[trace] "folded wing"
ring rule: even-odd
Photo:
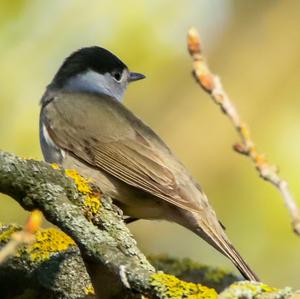
[[[46,124],[48,132],[55,143],[64,150],[93,167],[103,170],[130,185],[150,193],[159,198],[184,209],[196,212],[201,210],[201,201],[195,201],[190,193],[199,192],[195,186],[191,186],[191,179],[183,166],[172,154],[165,144],[152,130],[136,117],[121,104],[113,99],[96,95],[89,95],[67,93],[55,97],[42,109],[46,109]]]

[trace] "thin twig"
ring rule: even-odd
[[[240,137],[240,142],[234,145],[233,148],[238,153],[248,156],[252,161],[261,178],[262,178],[277,187],[282,196],[292,219],[292,223],[293,229],[296,234],[300,235],[300,214],[299,209],[288,187],[287,182],[279,177],[277,167],[268,163],[266,160],[264,155],[257,152],[255,144],[251,138],[249,130],[246,124],[241,119],[237,110],[225,91],[224,90],[220,78],[211,72],[202,54],[201,43],[199,35],[195,28],[190,28],[188,32],[188,50],[193,59],[193,74],[196,80],[199,84],[211,97],[214,102],[219,105],[223,113],[229,118]]]
[[[41,212],[37,210],[34,210],[30,215],[25,225],[23,230],[16,232],[12,234],[11,238],[5,246],[1,249],[0,254],[0,264],[7,260],[10,256],[14,255],[18,248],[23,245],[28,244],[26,245],[33,243],[35,240],[35,233],[40,226],[41,222],[42,216]]]

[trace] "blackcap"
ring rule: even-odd
[[[140,219],[162,219],[175,222],[185,227],[198,235],[231,260],[247,280],[259,280],[230,242],[224,230],[206,196],[198,184],[185,167],[174,155],[161,138],[147,125],[124,106],[121,102],[128,84],[144,78],[142,74],[130,72],[127,66],[118,58],[106,49],[98,47],[90,47],[80,49],[69,56],[62,65],[47,88],[41,100],[40,127],[40,141],[44,157],[47,162],[59,164],[66,168],[72,168],[78,170],[80,174],[92,179],[104,194],[109,195],[123,211],[125,215]]]

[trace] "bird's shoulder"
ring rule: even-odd
[[[144,146],[150,148],[154,148],[159,147],[161,153],[172,155],[172,153],[168,147],[160,137],[145,123],[121,103],[110,96],[91,93],[71,93],[65,92],[63,93],[49,93],[46,97],[46,104],[44,108],[44,112],[49,122],[57,128],[60,122],[67,123],[75,130],[84,131],[89,136],[99,137],[101,141],[131,140],[130,144],[134,147],[134,144]]]
[[[46,124],[52,139],[62,148],[88,164],[102,169],[131,185],[149,192],[176,205],[189,210],[197,211],[200,207],[197,198],[200,191],[185,168],[173,154],[168,147],[154,131],[119,102],[109,97],[92,94],[65,93],[55,95],[43,109],[46,116]]]

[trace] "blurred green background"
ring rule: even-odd
[[[76,49],[89,45],[100,45],[111,50],[127,63],[132,70],[146,74],[147,79],[130,86],[125,101],[126,105],[157,131],[201,183],[222,222],[226,225],[228,235],[244,257],[264,281],[278,287],[288,285],[300,288],[300,239],[292,233],[288,214],[277,190],[259,178],[249,161],[233,152],[231,146],[238,138],[229,123],[207,96],[195,83],[190,74],[191,62],[186,50],[186,32],[191,24],[200,29],[206,55],[213,70],[220,75],[227,90],[250,127],[259,150],[265,152],[270,160],[280,166],[282,176],[287,179],[296,198],[300,198],[300,33],[300,1],[294,0],[279,1],[181,0],[152,1],[132,0],[125,1],[19,0],[10,1],[0,0],[0,149],[13,152],[23,157],[42,159],[38,137],[39,100],[45,88],[66,56]],[[189,257],[200,262],[234,269],[226,259],[191,233],[177,225],[163,222],[138,221],[130,226],[136,237],[142,250],[149,254],[167,253],[174,256]],[[5,196],[0,196],[0,222],[23,222],[26,213],[12,200]]]

